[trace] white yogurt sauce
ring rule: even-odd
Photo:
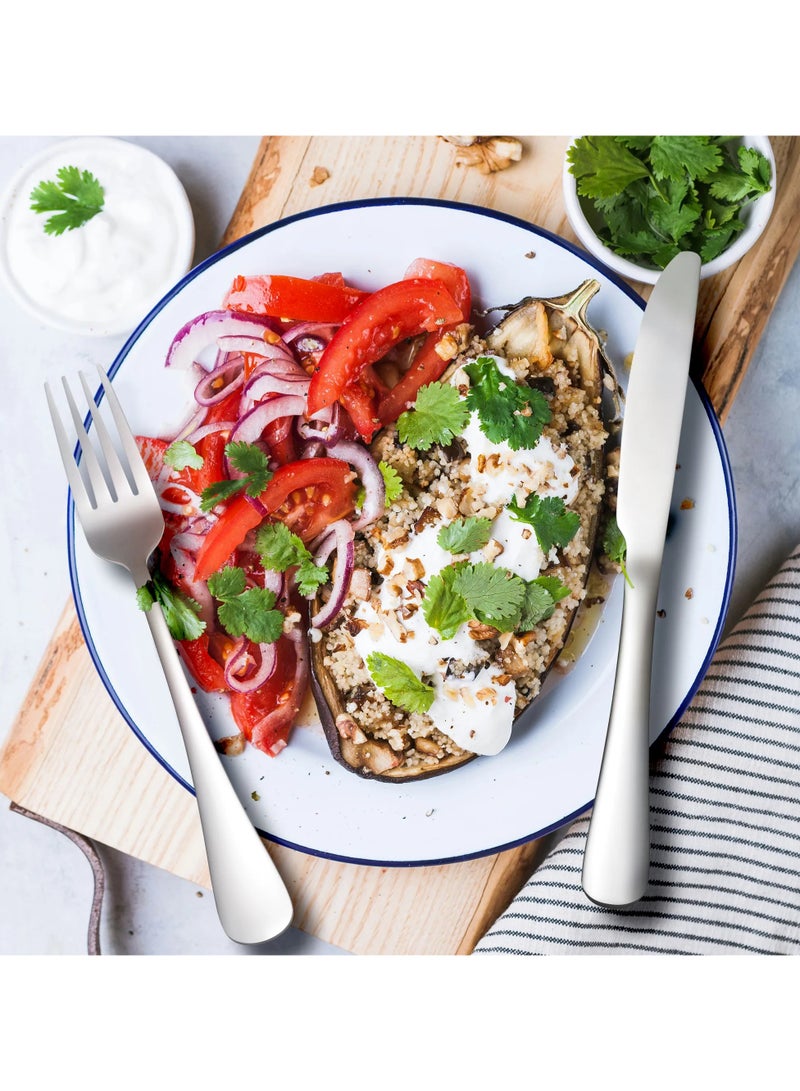
[[[500,675],[496,667],[485,667],[464,678],[447,677],[448,662],[458,660],[477,667],[484,653],[463,624],[452,638],[445,639],[428,624],[419,605],[421,595],[408,585],[416,577],[426,585],[434,575],[457,559],[436,541],[444,522],[429,523],[418,533],[412,532],[405,544],[377,554],[376,564],[383,577],[376,602],[361,602],[355,616],[368,624],[353,637],[356,649],[363,660],[374,650],[402,661],[433,686],[435,697],[428,714],[439,729],[466,750],[485,755],[497,754],[510,739],[515,711],[516,694],[513,680],[501,685],[494,680]],[[502,548],[494,562],[531,581],[555,558],[555,552],[546,559],[530,526],[513,518],[504,507],[515,495],[521,504],[533,492],[543,496],[560,496],[568,505],[578,493],[578,478],[572,458],[565,450],[555,450],[550,440],[542,436],[533,449],[513,451],[506,443],[493,443],[481,432],[477,414],[473,413],[462,437],[468,445],[470,484],[491,505],[503,508],[492,523],[491,539]],[[470,381],[460,368],[450,380],[456,387]],[[479,549],[466,558],[474,564],[487,560],[486,555]],[[503,359],[494,357],[501,371],[513,378],[513,373]]]
[[[108,335],[129,332],[190,267],[195,243],[191,210],[183,188],[171,169],[150,151],[125,141],[105,138],[85,138],[53,146],[24,169],[14,182],[2,223],[4,270],[17,297],[52,325],[72,331]],[[30,192],[43,180],[56,180],[58,169],[69,165],[93,173],[104,189],[104,208],[83,225],[58,235],[47,235],[43,227],[50,213],[35,213],[30,207]]]

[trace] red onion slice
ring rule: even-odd
[[[225,663],[224,674],[226,683],[231,689],[241,693],[250,693],[255,691],[270,678],[275,669],[277,657],[275,644],[254,644],[245,637],[240,637]],[[257,650],[255,655],[253,649]]]
[[[378,464],[367,447],[360,443],[343,440],[327,445],[327,454],[343,459],[353,465],[361,479],[365,492],[365,498],[360,514],[352,523],[353,531],[358,530],[374,522],[385,513],[385,483]]]
[[[240,442],[254,443],[261,437],[265,427],[272,421],[280,418],[300,416],[304,412],[306,404],[305,398],[291,395],[280,395],[258,403],[250,410],[240,417],[230,434],[230,442]]]
[[[194,397],[198,404],[207,407],[213,406],[223,400],[231,393],[243,385],[245,378],[243,361],[231,363],[227,358],[223,358],[223,362],[202,377],[196,387],[194,393]]]
[[[177,333],[168,350],[165,365],[181,368],[190,368],[202,351],[224,337],[245,337],[257,340],[262,347],[259,351],[266,351],[267,345],[275,341],[276,333],[273,320],[261,315],[248,315],[226,310],[204,312],[188,322]]]
[[[280,375],[268,370],[257,369],[246,384],[244,390],[245,395],[254,402],[266,397],[276,394],[287,394],[306,397],[311,378],[304,372]]]
[[[335,547],[336,553],[334,564],[333,581],[329,599],[311,619],[311,625],[315,628],[322,628],[335,618],[341,609],[349,589],[353,571],[355,550],[353,525],[348,520],[339,520],[330,525],[326,534],[314,552],[314,562],[322,566],[327,560]]]
[[[336,324],[313,322],[309,321],[296,323],[283,333],[284,341],[288,344],[296,344],[305,338],[309,338],[326,345],[338,328]]]
[[[229,431],[235,427],[236,421],[231,420],[229,421],[221,421],[204,424],[197,428],[186,436],[186,441],[194,445],[207,436],[216,432]]]

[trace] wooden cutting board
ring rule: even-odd
[[[112,703],[90,659],[71,602],[66,607],[0,756],[0,790],[13,802],[83,834],[208,888],[207,867],[195,802],[140,744]],[[576,242],[565,216],[561,193],[561,171],[566,137],[522,137],[522,158],[506,169],[486,174],[468,152],[439,136],[420,137],[264,137],[223,240],[223,244],[290,214],[339,201],[378,196],[424,196],[490,207],[526,220]],[[527,879],[548,848],[546,840],[481,859],[443,866],[398,868],[368,867],[335,863],[269,844],[268,848],[291,890],[298,928],[352,952],[366,954],[466,954]],[[800,137],[773,137],[777,166],[777,201],[771,221],[755,248],[734,269],[702,283],[696,330],[697,355],[695,366],[722,421],[731,407],[757,343],[800,248]],[[633,285],[645,297],[649,289]]]

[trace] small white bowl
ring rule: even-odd
[[[78,137],[46,146],[19,169],[0,200],[0,276],[10,296],[33,317],[62,332],[101,337],[127,335],[192,267],[195,241],[194,219],[187,194],[173,170],[153,152],[129,141],[105,137]],[[49,214],[31,211],[30,192],[42,181],[56,179],[57,170],[68,165],[92,172],[104,187],[104,208],[81,226],[57,236],[45,234],[44,224]]]
[[[726,250],[712,261],[701,266],[701,278],[705,279],[728,268],[741,258],[753,246],[766,226],[774,207],[776,188],[775,159],[769,139],[765,136],[742,136],[742,143],[748,147],[754,147],[765,155],[771,166],[771,189],[747,207],[742,214],[746,226]],[[631,260],[618,255],[601,242],[586,218],[577,191],[576,178],[570,173],[568,160],[565,155],[562,179],[564,200],[568,219],[575,234],[584,247],[610,269],[628,279],[650,284],[654,284],[660,275],[661,270],[641,266]],[[569,147],[575,142],[572,138]]]

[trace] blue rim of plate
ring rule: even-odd
[[[395,205],[410,205],[451,209],[505,222],[564,249],[595,269],[644,310],[646,302],[631,287],[592,255],[554,233],[513,215],[465,203],[417,197],[386,197],[335,203],[304,211],[282,219],[241,237],[208,257],[183,277],[151,310],[128,338],[108,370],[109,377],[113,379],[133,346],[154,318],[183,287],[221,259],[255,240],[297,221],[346,210]],[[651,745],[651,749],[661,744],[677,724],[694,696],[710,664],[722,634],[732,594],[738,544],[738,524],[732,470],[721,427],[707,393],[701,384],[692,377],[692,382],[707,416],[720,456],[727,498],[730,546],[722,604],[707,653],[693,682],[675,714]],[[588,800],[585,804],[553,823],[519,839],[465,854],[412,861],[374,860],[331,853],[283,839],[257,827],[259,835],[274,843],[314,856],[339,862],[380,867],[417,867],[462,862],[500,853],[546,836],[565,826],[588,811],[594,800]],[[117,709],[144,747],[174,779],[194,796],[194,788],[169,765],[136,725],[114,689],[92,638],[81,599],[75,552],[75,514],[72,494],[67,492],[67,538],[70,581],[80,627],[95,668]]]

